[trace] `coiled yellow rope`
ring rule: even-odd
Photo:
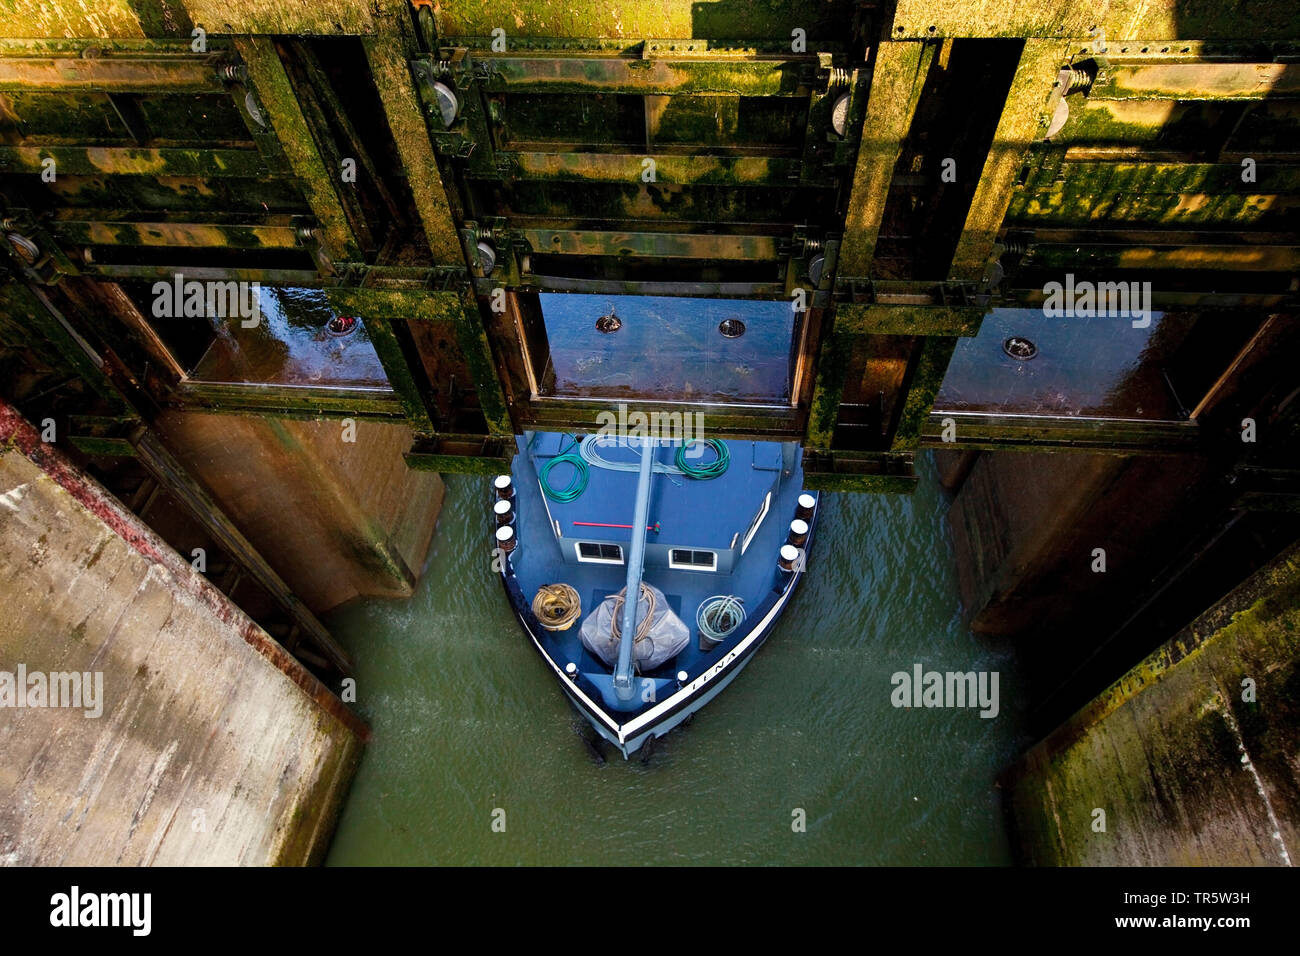
[[[581,614],[580,598],[575,589],[569,585],[561,583],[544,585],[538,590],[532,602],[532,612],[542,626],[551,631],[567,630]]]

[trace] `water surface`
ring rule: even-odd
[[[1009,653],[989,647],[962,626],[944,515],[947,507],[927,455],[921,457],[921,484],[913,496],[827,495],[807,576],[773,635],[746,670],[687,727],[662,740],[648,765],[613,755],[600,767],[575,735],[580,721],[518,627],[490,565],[486,542],[487,479],[452,475],[426,573],[410,601],[367,600],[345,608],[326,621],[358,659],[358,703],[374,730],[330,849],[329,864],[1006,864],[1009,854],[993,778],[1018,752],[1019,715]],[[999,670],[1002,713],[990,720],[969,709],[894,709],[890,676],[918,662],[928,670]],[[806,812],[806,833],[792,832],[795,809]],[[505,810],[505,833],[491,829],[496,809]]]

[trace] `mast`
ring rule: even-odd
[[[657,449],[657,440],[645,437],[641,457],[627,566],[626,590],[621,627],[619,654],[613,682],[618,700],[629,701],[635,693],[632,683],[632,663],[647,529],[652,472]]]

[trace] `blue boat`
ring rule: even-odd
[[[521,437],[510,475],[495,478],[493,505],[497,566],[514,610],[526,633],[573,704],[601,737],[628,757],[691,717],[734,679],[768,637],[802,577],[818,506],[817,498],[802,489],[801,450],[796,443],[576,435],[536,432]]]

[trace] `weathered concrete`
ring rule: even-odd
[[[1004,780],[1009,810],[1025,862],[1046,865],[1293,865],[1300,848],[1300,699],[1300,550],[1297,546],[1267,566],[1130,671],[1028,753]],[[1095,810],[1105,811],[1105,833],[1094,830]],[[1251,695],[1244,684],[1249,678],[1256,685]]]
[[[303,864],[320,860],[361,750],[365,725],[253,622],[102,488],[39,442],[32,430],[9,412],[0,470],[0,671],[102,673],[101,715],[82,707],[0,707],[0,863],[30,865],[236,865]]]
[[[344,423],[333,421],[301,421],[172,411],[159,420],[158,428],[171,450],[193,476],[204,483],[224,511],[312,611],[319,613],[358,596],[409,597],[430,544],[443,496],[443,483],[437,474],[408,470],[402,456],[412,446],[408,427],[355,421],[355,442],[344,441]]]

